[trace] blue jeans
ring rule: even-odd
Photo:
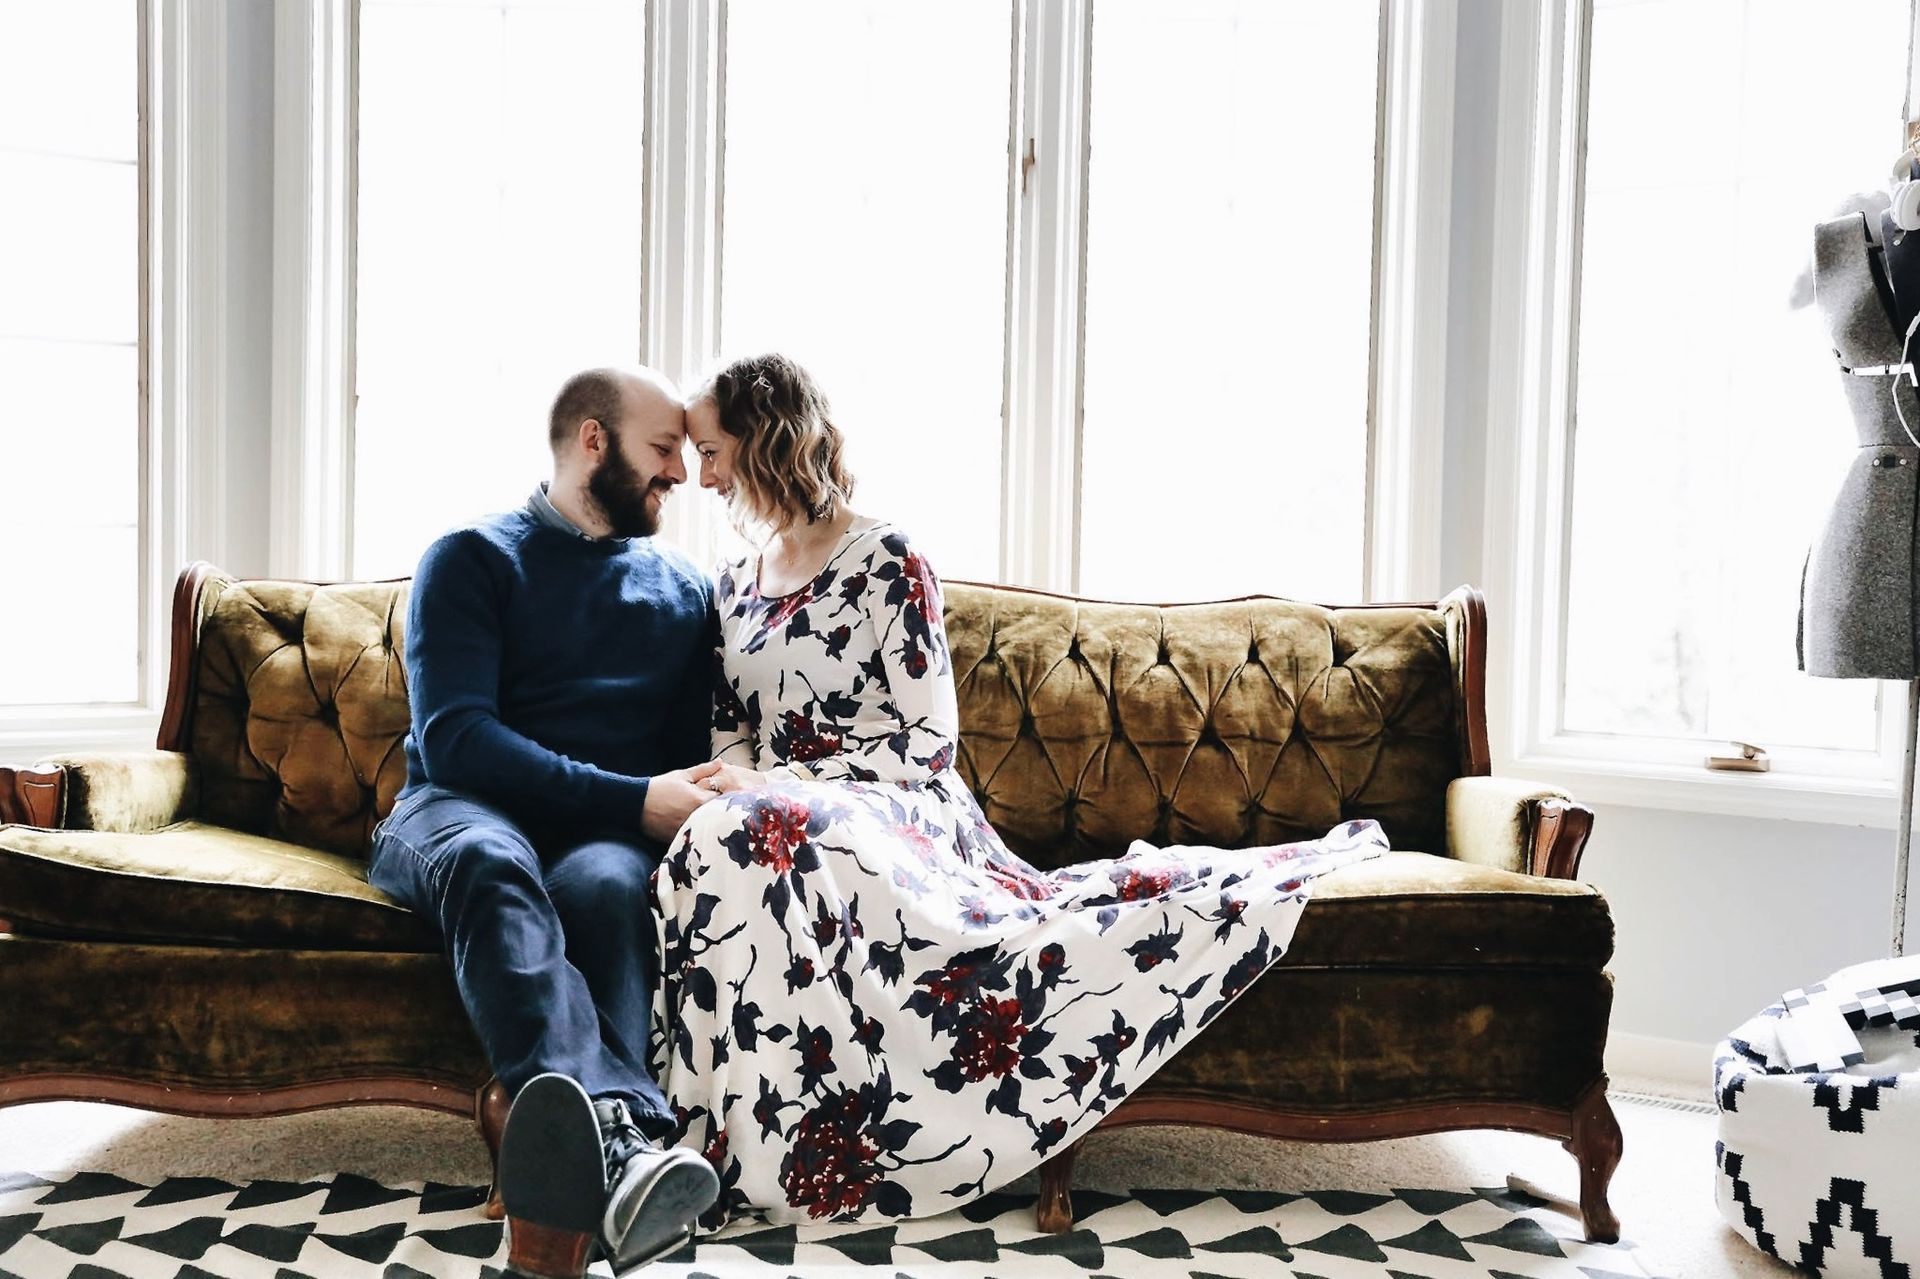
[[[650,878],[664,850],[638,834],[559,829],[531,830],[494,807],[463,793],[431,784],[404,797],[375,832],[368,878],[374,885],[438,926],[465,1007],[493,1070],[511,1095],[538,1074],[554,1071],[576,1078],[591,1096],[623,1098],[649,1136],[666,1137],[675,1128],[672,1111],[646,1063],[652,1000],[660,975]]]

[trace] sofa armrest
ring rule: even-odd
[[[1446,824],[1448,855],[1457,860],[1553,878],[1574,879],[1592,823],[1592,810],[1578,804],[1561,788],[1529,780],[1473,776],[1457,778],[1447,787]]]
[[[190,757],[177,751],[148,750],[78,754],[53,757],[36,766],[41,770],[59,770],[65,791],[57,825],[72,829],[88,829],[131,833],[152,830],[192,816],[198,805],[198,773]]]
[[[0,824],[15,824],[58,829],[63,823],[65,800],[65,776],[63,770],[51,766],[17,767],[0,766]]]

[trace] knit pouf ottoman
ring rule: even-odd
[[[1765,1253],[1829,1276],[1920,1277],[1920,956],[1844,968],[1817,985],[1791,992],[1734,1031],[1717,1047],[1714,1070],[1719,1116],[1716,1197],[1720,1212],[1734,1229]]]

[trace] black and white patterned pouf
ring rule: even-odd
[[[1743,1236],[1768,1254],[1828,1276],[1920,1276],[1920,956],[1850,966],[1814,986],[1791,992],[1731,1033],[1717,1048],[1714,1069],[1719,1116],[1716,1198],[1722,1216]]]

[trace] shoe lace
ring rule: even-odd
[[[625,1102],[616,1098],[595,1100],[594,1107],[602,1136],[607,1178],[610,1186],[629,1160],[643,1151],[651,1148],[653,1144],[636,1124]]]

